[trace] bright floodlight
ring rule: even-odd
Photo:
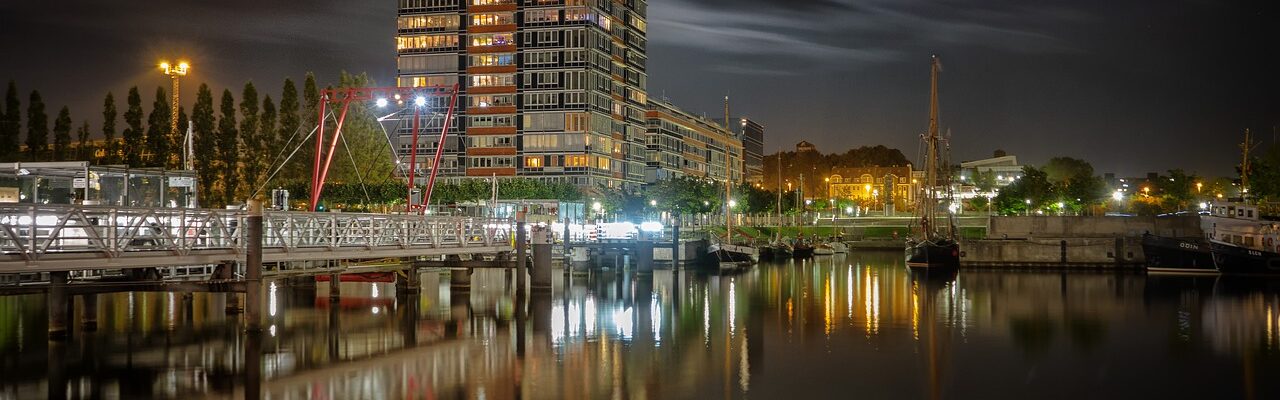
[[[415,98],[414,103],[415,105],[420,107],[425,105],[426,101],[425,97],[421,96],[417,96],[419,97]]]
[[[736,200],[732,200],[732,199],[728,201],[728,206],[731,208],[738,206]]]
[[[388,103],[387,99],[383,98],[378,98],[375,103],[377,107],[381,108],[386,107]]]
[[[657,201],[655,200],[650,200],[650,206],[656,207],[657,205]]]
[[[602,208],[602,204],[599,202],[594,202],[592,205],[592,209],[595,211],[600,211]]]
[[[661,232],[664,227],[660,222],[652,221],[647,221],[640,224],[640,230],[648,232]]]
[[[1112,196],[1115,201],[1122,201],[1123,199],[1123,193],[1119,190],[1118,190],[1114,192]]]
[[[853,213],[853,207],[849,206],[848,205],[845,209],[846,214],[850,214]]]

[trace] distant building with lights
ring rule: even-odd
[[[765,127],[759,123],[746,117],[731,117],[729,127],[743,142],[743,161],[744,179],[751,184],[764,183],[764,145]],[[723,124],[723,118],[715,119],[718,123]]]
[[[666,101],[650,99],[647,114],[646,140],[648,155],[646,173],[646,181],[650,183],[682,176],[703,177],[723,182],[726,178],[737,184],[743,181],[743,139],[717,121],[689,113]]]
[[[852,200],[863,203],[879,205],[895,205],[899,208],[905,208],[915,202],[916,185],[911,165],[906,166],[843,168],[832,168],[830,177],[826,178],[828,198],[836,200]]]
[[[1022,177],[1023,173],[1023,166],[1019,164],[1016,156],[1006,154],[1002,151],[997,151],[992,158],[969,161],[960,163],[959,179],[962,185],[972,185],[974,177],[978,172],[985,173],[989,172],[994,175],[996,188],[1003,187]]]
[[[645,123],[647,104],[646,1],[398,0],[396,37],[397,85],[403,87],[460,84],[457,112],[444,147],[439,174],[447,180],[469,177],[512,176],[572,183],[583,187],[634,188],[644,183],[646,164]],[[430,171],[430,159],[440,145],[437,134],[421,135],[416,149],[411,145],[411,123],[401,121],[390,136],[403,163],[415,152],[419,161],[416,176],[425,177]],[[423,117],[423,126],[438,132],[442,117]],[[436,98],[429,107],[444,110],[449,100]]]
[[[801,141],[795,145],[795,152],[816,152],[817,150],[815,145],[809,142],[805,141]]]

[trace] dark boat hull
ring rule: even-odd
[[[1157,236],[1148,234],[1143,236],[1142,244],[1145,258],[1145,266],[1148,272],[1157,273],[1213,274],[1220,273],[1216,262],[1210,245],[1202,240],[1189,240]]]
[[[812,258],[814,255],[814,248],[810,246],[806,245],[798,245],[793,247],[792,252],[792,258]]]
[[[1251,249],[1217,242],[1212,242],[1210,246],[1219,270],[1224,273],[1231,274],[1280,275],[1280,254],[1272,252]]]
[[[758,249],[758,255],[760,260],[772,260],[775,258],[774,249],[772,246],[759,246]]]
[[[925,242],[909,244],[905,251],[906,263],[909,268],[920,270],[925,269],[959,269],[959,243],[949,240],[942,240],[937,242]]]

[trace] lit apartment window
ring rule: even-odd
[[[401,30],[419,30],[442,29],[457,29],[459,26],[459,16],[455,14],[449,15],[426,15],[402,16],[398,18],[398,28]]]
[[[471,42],[471,46],[493,46],[514,45],[513,34],[509,33],[494,33],[492,34],[474,34],[470,35]]]
[[[525,157],[525,168],[543,168],[543,157]]]
[[[458,35],[413,35],[411,36],[401,36],[397,37],[397,50],[403,51],[412,50],[425,50],[455,48],[458,46]]]
[[[469,66],[507,66],[514,65],[514,55],[510,53],[503,53],[501,54],[482,54],[469,56]]]
[[[470,4],[475,6],[494,5],[507,5],[514,4],[514,0],[470,0]]]
[[[476,13],[471,16],[471,26],[482,26],[505,25],[515,24],[513,13],[509,12],[503,12],[501,13]]]
[[[508,94],[496,94],[494,95],[472,95],[468,97],[468,107],[493,107],[514,106],[514,95]]]
[[[588,167],[588,156],[584,155],[565,155],[565,160],[564,167]]]
[[[470,87],[483,87],[506,86],[514,86],[514,74],[475,74],[470,76],[471,80],[471,84]]]

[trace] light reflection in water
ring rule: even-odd
[[[959,277],[937,281],[909,276],[897,255],[830,257],[812,263],[768,265],[738,276],[721,276],[661,271],[645,277],[614,273],[564,277],[551,293],[534,294],[524,305],[515,301],[501,273],[477,273],[472,291],[452,291],[445,279],[427,273],[421,301],[405,299],[388,284],[343,284],[344,301],[329,305],[323,289],[279,282],[268,283],[270,324],[255,354],[234,315],[225,315],[225,295],[199,293],[191,298],[155,293],[99,295],[101,332],[74,332],[72,345],[51,347],[44,337],[43,296],[0,297],[0,356],[7,374],[0,380],[0,397],[43,398],[51,386],[75,391],[63,397],[179,397],[192,393],[231,398],[244,389],[245,359],[262,360],[264,387],[271,398],[787,398],[839,398],[855,386],[867,397],[896,398],[923,396],[930,371],[936,371],[943,398],[1099,397],[1136,390],[1153,397],[1243,397],[1242,388],[1253,386],[1260,398],[1275,398],[1276,381],[1262,378],[1280,372],[1276,330],[1280,297],[1268,286],[1222,280],[1175,279],[1111,273],[962,271]],[[1128,350],[1143,357],[1125,358],[1123,371],[1106,367],[1109,357],[1125,357]],[[515,309],[527,310],[527,320],[517,319]],[[1244,384],[1245,370],[1253,371],[1251,384]],[[923,353],[938,353],[931,364]],[[1087,382],[1064,388],[1060,382]],[[67,385],[47,385],[51,378]]]

